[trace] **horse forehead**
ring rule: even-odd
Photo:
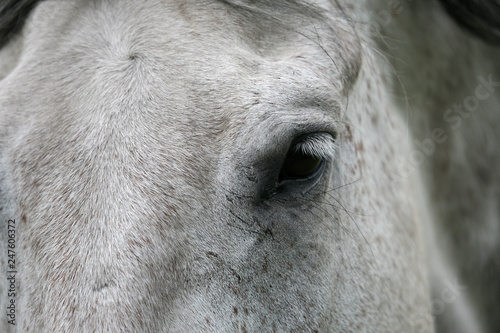
[[[137,2],[131,1],[127,3],[127,10],[123,10],[123,4],[115,1],[80,2],[75,5],[68,2],[47,2],[46,7],[38,13],[40,26],[48,26],[49,32],[35,38],[42,40],[60,39],[59,54],[49,51],[48,57],[58,56],[83,67],[92,68],[98,67],[117,72],[123,70],[127,63],[142,63],[137,68],[136,75],[154,74],[172,87],[178,85],[191,90],[210,86],[223,92],[226,88],[235,91],[234,87],[253,86],[258,81],[264,81],[279,76],[282,83],[304,87],[304,80],[316,82],[307,86],[315,88],[332,84],[338,92],[356,78],[361,62],[359,43],[342,17],[336,18],[329,22],[311,9],[311,15],[295,13],[302,8],[291,7],[287,13],[267,12],[259,7],[252,9],[230,5],[225,1],[189,2],[161,1]],[[36,56],[43,58],[45,50]],[[258,14],[247,14],[254,9]],[[283,24],[282,19],[291,21]],[[301,22],[294,24],[293,19]]]

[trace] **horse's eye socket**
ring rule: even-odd
[[[283,165],[280,176],[280,181],[288,179],[303,179],[307,178],[311,176],[317,171],[320,166],[323,159],[320,157],[313,156],[299,152],[289,153],[286,158]]]

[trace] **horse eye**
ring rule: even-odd
[[[319,168],[323,159],[320,157],[314,156],[300,152],[289,152],[283,164],[279,179],[280,182],[287,179],[304,179],[308,178],[314,174]]]

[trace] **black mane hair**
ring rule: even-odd
[[[477,36],[489,43],[497,45],[500,45],[500,0],[439,0],[448,13],[462,26]]]
[[[24,24],[26,18],[37,3],[44,0],[0,0],[0,49],[8,42],[10,38],[14,35],[21,29]]]

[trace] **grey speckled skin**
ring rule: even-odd
[[[8,297],[8,280],[0,276],[1,314],[13,298],[16,305],[16,326],[10,325],[6,315],[0,315],[0,332],[497,332],[500,264],[499,184],[500,152],[496,145],[500,131],[500,76],[498,50],[461,29],[435,1],[296,1],[50,0],[39,3],[0,50],[0,262],[7,272],[7,220],[16,219],[16,298]],[[320,134],[335,140],[335,150],[315,142],[309,144],[325,158],[320,170],[308,179],[280,181],[280,169],[294,139]]]

